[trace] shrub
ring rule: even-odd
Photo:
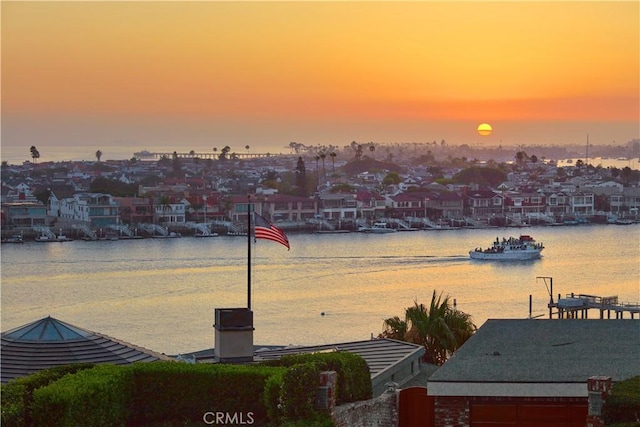
[[[264,394],[264,403],[267,409],[267,416],[272,424],[279,425],[282,420],[281,405],[282,407],[281,393],[285,371],[283,370],[276,373],[266,380]]]
[[[142,364],[134,365],[134,394],[132,408],[133,415],[129,421],[136,425],[144,425],[164,423],[182,424],[186,422],[202,422],[203,415],[208,412],[223,412],[229,414],[246,414],[251,412],[256,426],[268,421],[266,400],[272,401],[274,390],[278,388],[278,377],[282,377],[283,369],[258,365],[190,364],[171,362],[155,362],[151,364]],[[267,387],[271,390],[268,399],[265,394]]]
[[[271,365],[280,366],[291,366],[295,364],[309,363],[313,363],[317,365],[320,371],[337,371],[338,382],[336,388],[336,405],[361,400],[365,400],[372,397],[372,389],[370,371],[368,366],[363,358],[355,354],[347,352],[332,352],[330,353],[314,353],[291,355],[285,356],[278,360],[264,362]]]
[[[636,422],[640,416],[640,376],[636,376],[613,385],[610,395],[606,399],[603,409],[603,416],[607,425],[614,423]]]
[[[289,367],[284,376],[281,393],[281,407],[282,419],[289,421],[296,421],[310,418],[316,415],[315,402],[319,381],[319,376],[320,370],[315,363],[306,363],[302,364],[297,364]]]
[[[68,374],[72,374],[82,370],[93,368],[95,365],[91,363],[85,363],[81,364],[73,364],[55,367],[43,370],[26,377],[15,379],[1,386],[2,404],[1,425],[11,427],[23,426],[32,424],[31,411],[34,390],[44,387],[51,383]]]
[[[32,410],[33,418],[35,426],[116,426],[125,424],[129,411],[128,402],[130,402],[133,382],[130,367],[103,364],[87,370],[79,371],[72,375],[67,375],[48,385],[34,391]]]

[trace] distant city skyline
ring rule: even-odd
[[[544,144],[555,145],[586,143],[587,133],[592,144],[624,144],[640,135],[640,3],[633,1],[611,2],[297,2],[2,2],[2,146],[11,147],[97,146],[107,154],[109,145],[131,144],[131,151],[163,146],[186,150],[229,145],[239,152],[248,144],[253,151],[284,151],[291,140],[309,145],[347,145],[350,141],[380,143],[446,141],[451,144],[490,145]],[[490,136],[478,136],[477,125],[486,122],[494,128]]]

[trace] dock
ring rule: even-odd
[[[552,318],[552,310],[557,308],[557,318],[561,319],[564,318],[588,318],[588,313],[591,308],[599,311],[599,318],[604,319],[606,314],[606,319],[611,319],[612,311],[616,319],[624,319],[627,312],[633,320],[637,314],[640,320],[640,304],[619,303],[618,296],[610,296],[604,297],[592,295],[571,293],[562,298],[559,293],[557,302],[550,301],[548,305],[549,309],[549,318]]]
[[[194,159],[196,158],[206,160],[206,159],[219,160],[222,152],[196,152],[192,151],[188,152],[150,152],[146,150],[134,153],[134,157],[139,160],[159,160],[163,158],[174,159],[172,158],[187,159]],[[295,156],[292,154],[289,155],[280,153],[251,153],[234,152],[230,153],[227,153],[224,157],[231,160],[238,159],[243,159],[241,160],[264,158],[288,156]]]
[[[556,296],[558,300],[554,301],[553,292],[553,278],[546,276],[540,276],[535,279],[543,280],[549,295],[549,301],[548,305],[549,313],[549,319],[556,315],[558,319],[578,319],[576,318],[588,319],[589,310],[593,309],[598,310],[600,319],[605,319],[605,311],[607,319],[612,319],[612,311],[615,319],[624,319],[627,312],[631,319],[635,319],[637,314],[640,320],[640,303],[626,303],[620,302],[618,296],[608,296],[604,297],[586,294],[579,294],[571,293],[562,298],[560,293]],[[529,309],[531,318],[532,305],[531,295],[530,296]]]

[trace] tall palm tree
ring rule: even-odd
[[[320,155],[320,157],[322,161],[323,165],[323,170],[324,178],[326,181],[326,171],[325,162],[326,154],[325,152],[321,152]]]
[[[38,150],[35,146],[31,146],[30,149],[31,156],[34,163],[36,162],[36,161],[40,156],[40,154]]]
[[[429,306],[415,302],[413,306],[406,309],[404,321],[397,316],[384,320],[384,330],[380,336],[387,338],[397,339],[422,345],[426,348],[424,358],[428,362],[441,365],[468,339],[475,333],[476,328],[471,320],[471,316],[451,307],[449,296],[437,295],[434,290]]]
[[[335,151],[333,151],[329,154],[330,156],[332,161],[333,173],[335,176],[335,159],[337,155]]]
[[[370,151],[373,159],[375,159],[374,153],[375,151],[375,145],[372,143],[370,143],[369,148]]]
[[[100,162],[102,155],[103,154],[101,150],[97,150],[95,154],[97,161],[98,162]]]

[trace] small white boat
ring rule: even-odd
[[[469,251],[469,255],[471,259],[483,260],[512,261],[539,259],[544,248],[543,243],[538,243],[530,236],[526,235],[522,235],[518,238],[511,237],[501,239],[497,238],[490,247],[485,249],[479,248]]]
[[[19,234],[15,234],[8,238],[2,240],[2,243],[24,243],[23,237],[21,233]]]
[[[45,235],[35,238],[35,241],[48,243],[49,242],[64,242],[73,241],[73,239],[69,238],[64,235],[60,235],[53,238],[52,238],[48,236]]]
[[[370,227],[361,227],[357,230],[360,232],[377,233],[381,234],[384,233],[390,233],[397,232],[397,230],[388,226],[389,225],[385,222],[376,222]]]
[[[629,219],[621,218],[617,218],[614,223],[618,225],[631,225],[635,222],[633,220]]]

